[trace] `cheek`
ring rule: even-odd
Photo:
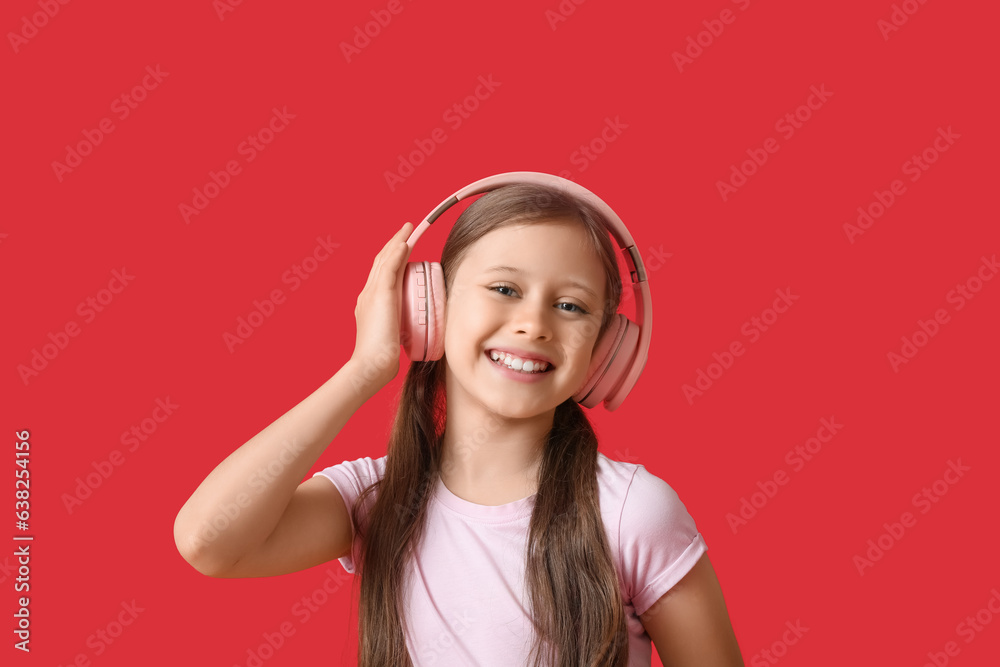
[[[476,334],[476,327],[477,319],[474,312],[470,311],[467,305],[456,301],[444,312],[444,341],[446,350],[451,347],[453,355],[462,353],[465,346],[474,341]]]
[[[460,296],[446,302],[445,315],[445,322],[449,321],[449,317],[453,318],[455,327],[460,329],[473,330],[479,328],[481,324],[487,320],[494,320],[497,316],[498,309],[485,298],[477,298],[469,294]]]
[[[593,337],[593,333],[587,327],[576,326],[567,329],[565,333],[565,341],[567,353],[578,359],[580,363],[586,363],[588,358],[592,356],[595,346],[595,341]]]

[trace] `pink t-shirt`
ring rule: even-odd
[[[406,642],[414,666],[506,667],[526,664],[535,632],[527,615],[531,603],[524,586],[528,528],[535,495],[499,506],[476,505],[453,494],[438,477],[428,508],[424,537],[409,568],[410,586],[405,595],[408,627]],[[651,666],[651,641],[638,618],[691,569],[708,547],[674,489],[640,465],[612,460],[598,453],[598,479],[601,513],[626,607],[631,667]],[[332,480],[349,509],[361,492],[384,474],[386,458],[372,459],[367,457],[334,465],[314,474]],[[355,533],[351,555],[339,559],[347,572],[352,573],[362,548],[361,539]],[[360,517],[363,527],[377,491],[368,497]]]

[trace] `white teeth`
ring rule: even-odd
[[[542,372],[546,371],[549,365],[547,362],[526,360],[514,357],[508,353],[503,353],[496,350],[490,350],[490,356],[493,361],[506,366],[511,369],[529,373]]]

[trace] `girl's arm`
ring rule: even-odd
[[[721,589],[713,567],[705,553],[686,575],[645,612],[639,618],[653,643],[664,667],[745,667],[729,617]]]
[[[350,359],[332,378],[226,458],[202,482],[178,513],[174,526],[174,540],[181,555],[200,572],[219,577],[267,576],[300,570],[344,555],[351,545],[352,527],[343,499],[329,480],[312,479],[299,483],[350,417],[370,398],[395,377],[399,370],[401,291],[410,246],[406,242],[413,225],[407,221],[376,255],[367,283],[358,298],[355,313],[357,328],[355,349]]]
[[[379,379],[373,382],[363,378],[366,368],[371,376],[370,366],[351,359],[323,385],[228,456],[201,483],[180,510],[174,524],[174,540],[183,558],[200,572],[212,576],[268,576],[299,570],[344,554],[351,544],[351,526],[338,491],[328,480],[314,479],[299,483],[351,416],[386,383]],[[280,525],[282,539],[274,541],[278,548],[272,549],[268,539]],[[254,561],[234,570],[236,563],[253,555]]]

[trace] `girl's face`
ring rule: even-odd
[[[445,356],[448,372],[448,401],[450,408],[467,398],[479,402],[495,413],[512,418],[531,417],[550,411],[575,393],[584,383],[602,319],[605,297],[605,273],[601,261],[590,247],[584,226],[578,221],[555,220],[543,222],[513,225],[491,231],[470,247],[454,274],[445,309]],[[519,380],[491,359],[490,350],[525,350],[526,356],[550,360],[549,370],[528,382]],[[514,272],[494,267],[513,267]]]

